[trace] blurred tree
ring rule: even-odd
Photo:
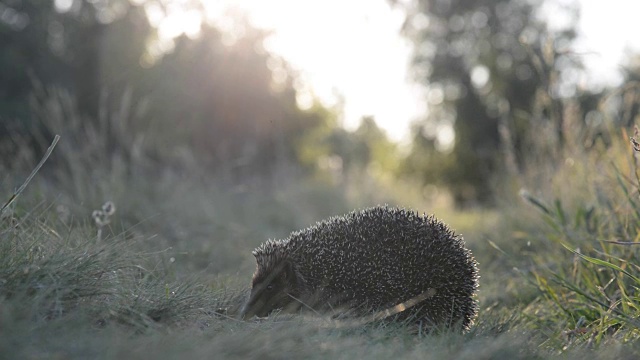
[[[162,35],[162,24],[172,16],[172,11],[202,11],[197,2],[160,0],[77,0],[48,2],[0,0],[0,11],[22,14],[24,20],[6,20],[0,29],[0,40],[7,51],[0,53],[0,76],[7,80],[0,84],[0,101],[13,101],[17,110],[10,113],[5,106],[0,111],[1,118],[40,119],[47,124],[52,132],[63,133],[85,127],[100,137],[100,149],[109,155],[117,153],[124,162],[128,162],[144,140],[144,158],[178,166],[203,165],[234,183],[281,170],[281,165],[300,164],[308,171],[339,172],[340,176],[372,170],[389,173],[398,167],[396,147],[371,118],[365,118],[358,129],[352,132],[342,129],[337,120],[338,109],[328,109],[317,102],[311,109],[303,111],[297,107],[297,75],[284,60],[266,52],[262,44],[269,34],[252,28],[242,15],[226,18],[238,32],[232,34],[220,32],[215,24],[202,25],[197,33],[183,33],[174,37]],[[86,139],[79,133],[64,137],[80,149]],[[145,121],[141,122],[135,104],[146,104]],[[60,114],[55,125],[51,124],[52,113]]]
[[[356,142],[360,143],[365,150],[366,158],[365,156],[362,163],[375,172],[393,174],[397,172],[399,164],[397,144],[391,141],[386,134],[377,124],[374,118],[369,116],[362,118],[360,125],[353,134]]]
[[[353,175],[359,176],[365,173],[376,176],[389,175],[396,175],[399,165],[399,155],[397,144],[391,141],[383,130],[379,128],[373,117],[363,117],[359,126],[355,131],[349,131],[336,125],[335,116],[325,116],[331,122],[326,122],[307,133],[302,139],[304,146],[300,147],[301,163],[323,175],[333,175],[333,181],[349,183],[349,177]]]
[[[553,106],[539,106],[541,92],[551,92],[551,104],[562,95],[554,82],[558,65],[567,68],[575,65],[570,59],[555,51],[557,47],[566,47],[574,37],[573,23],[554,34],[554,42],[548,47],[547,26],[535,10],[540,1],[511,0],[482,0],[474,1],[452,0],[417,0],[404,4],[408,15],[403,31],[415,42],[414,70],[415,78],[428,87],[429,115],[414,128],[413,148],[405,163],[405,171],[422,176],[425,182],[442,182],[450,189],[458,205],[473,203],[489,204],[493,201],[492,181],[504,171],[503,151],[511,152],[514,167],[523,166],[523,160],[529,148],[528,137],[535,121],[558,121],[552,125],[562,142],[561,110]],[[535,113],[536,109],[554,110],[557,114]],[[455,135],[453,139],[449,135],[452,128]]]
[[[27,117],[28,111],[28,103],[26,99],[31,90],[29,75],[33,74],[46,80],[61,72],[64,63],[59,57],[54,56],[49,46],[48,30],[50,17],[53,11],[53,4],[49,2],[21,1],[1,1],[0,6],[0,57],[0,118],[7,119],[18,117]]]
[[[16,119],[23,124],[37,118],[46,119],[51,108],[59,108],[84,122],[94,122],[106,138],[107,152],[131,150],[117,148],[130,141],[120,138],[127,134],[121,127],[134,125],[130,120],[134,104],[147,104],[148,125],[145,141],[153,144],[154,158],[185,155],[185,149],[212,168],[229,170],[221,174],[248,175],[273,171],[274,164],[297,161],[304,143],[300,140],[306,132],[321,124],[330,112],[317,106],[311,111],[301,111],[297,106],[296,75],[283,60],[267,53],[261,45],[268,34],[252,29],[244,19],[229,19],[244,29],[232,42],[216,29],[215,24],[202,27],[201,31],[167,39],[161,33],[162,19],[170,17],[174,11],[203,11],[200,1],[120,0],[79,0],[44,2],[33,0],[0,0],[0,94],[0,119]],[[48,90],[53,86],[65,89],[74,100],[70,101],[54,98],[62,92]],[[37,99],[39,110],[34,112],[32,98]]]
[[[267,171],[277,163],[297,161],[299,140],[303,134],[321,123],[323,114],[318,111],[300,111],[296,102],[296,91],[293,86],[295,75],[282,60],[269,54],[261,48],[265,33],[247,27],[245,35],[232,44],[224,45],[221,32],[213,27],[205,26],[197,39],[177,38],[174,52],[166,55],[147,71],[145,79],[140,89],[151,100],[149,116],[157,122],[169,126],[176,135],[182,131],[201,159],[211,166],[224,169],[226,174],[245,175]],[[279,78],[274,77],[274,70],[280,74]]]
[[[29,117],[28,104],[27,99],[33,90],[33,81],[47,85],[52,84],[63,87],[76,94],[80,110],[83,114],[96,118],[98,114],[99,98],[100,91],[105,85],[104,63],[121,63],[120,57],[131,58],[130,53],[141,52],[142,48],[130,48],[128,53],[105,48],[108,32],[121,27],[127,22],[136,24],[136,31],[127,33],[125,37],[120,38],[122,44],[135,44],[134,37],[148,37],[151,29],[139,8],[134,12],[128,0],[91,1],[87,0],[53,1],[25,0],[0,0],[0,46],[3,50],[0,56],[0,91],[0,117],[9,119],[19,117],[25,122]],[[133,64],[139,63],[136,56]]]
[[[620,88],[620,100],[621,104],[619,113],[614,117],[619,120],[620,124],[628,128],[629,128],[640,123],[640,54],[635,54],[629,58],[628,63],[623,70],[624,79],[623,84]]]

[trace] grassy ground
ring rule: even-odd
[[[370,182],[354,176],[349,183],[328,183],[303,177],[293,168],[284,166],[274,177],[231,181],[196,166],[177,167],[168,159],[166,167],[149,167],[150,159],[104,151],[100,142],[69,144],[70,134],[64,137],[31,184],[0,216],[0,355],[7,358],[287,358],[496,358],[634,358],[639,356],[640,270],[638,266],[640,206],[637,159],[621,133],[611,147],[595,153],[567,152],[565,162],[549,170],[543,166],[507,186],[502,204],[495,209],[460,212],[434,207],[408,186]],[[392,203],[435,214],[463,235],[480,264],[480,315],[469,334],[444,333],[435,335],[413,334],[399,324],[371,324],[363,326],[337,326],[327,319],[277,316],[259,323],[238,321],[233,315],[244,297],[255,265],[250,250],[268,238],[281,238],[320,219],[377,203]],[[0,172],[0,196],[7,200],[38,161],[24,148],[10,171]],[[99,139],[98,132],[76,137]]]

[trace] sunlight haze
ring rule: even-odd
[[[412,51],[410,42],[399,34],[404,14],[384,0],[341,1],[337,0],[315,1],[296,1],[278,0],[267,2],[254,0],[203,2],[209,18],[225,32],[225,17],[231,11],[246,13],[251,25],[273,32],[264,44],[267,50],[286,59],[301,75],[303,82],[298,88],[300,106],[307,106],[312,95],[316,96],[326,105],[330,106],[343,102],[343,125],[350,129],[356,128],[363,116],[374,116],[377,122],[395,140],[407,139],[410,122],[421,117],[427,109],[419,86],[411,82],[409,71]],[[640,40],[616,35],[617,34],[640,33],[640,24],[634,19],[640,11],[640,2],[617,0],[607,2],[580,0],[554,0],[555,4],[563,6],[579,3],[581,7],[579,26],[579,37],[572,50],[581,56],[588,69],[577,82],[584,86],[614,85],[621,81],[620,66],[625,60],[626,50],[640,50]],[[198,16],[185,14],[182,18],[192,24]],[[193,34],[193,24],[188,31]],[[558,16],[554,11],[549,16]]]

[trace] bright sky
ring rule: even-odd
[[[328,106],[338,101],[337,93],[344,98],[344,125],[348,128],[356,128],[362,116],[372,115],[394,140],[399,140],[407,136],[410,122],[424,114],[426,109],[418,86],[411,85],[407,75],[411,54],[411,44],[399,34],[404,15],[397,9],[390,7],[387,0],[323,0],[311,1],[289,0],[224,0],[210,1],[202,0],[211,18],[224,19],[221,15],[232,3],[234,8],[246,11],[252,24],[260,28],[274,30],[266,45],[267,49],[281,56],[302,73],[306,88],[301,88],[300,104],[305,104],[305,89],[310,89]],[[581,39],[572,50],[581,55],[589,70],[581,82],[615,85],[621,79],[618,69],[627,49],[640,50],[640,37],[632,36],[640,33],[640,0],[550,0],[560,4],[580,3],[582,10],[579,28]],[[550,18],[554,19],[556,12],[550,11]],[[195,15],[191,18],[188,22],[193,25]],[[230,26],[222,20],[221,27]]]
[[[262,28],[273,29],[274,33],[266,44],[267,50],[280,55],[302,73],[303,79],[326,105],[332,105],[339,101],[338,94],[344,98],[344,114],[343,125],[350,129],[356,127],[363,116],[373,115],[377,122],[395,139],[400,139],[405,133],[409,121],[425,111],[417,85],[411,86],[406,80],[412,45],[399,34],[405,14],[396,9],[392,9],[386,0],[333,0],[311,1],[277,0],[236,0],[231,2],[237,7],[247,11],[252,25]],[[220,9],[219,5],[211,5],[212,11],[218,13]],[[300,101],[304,106],[305,99],[303,90]]]
[[[580,3],[581,7],[580,30],[581,39],[575,45],[577,52],[585,52],[583,59],[590,73],[589,81],[609,85],[615,85],[621,82],[620,66],[626,59],[626,55],[634,53],[640,53],[640,22],[638,18],[640,14],[640,1],[636,0],[572,0]]]

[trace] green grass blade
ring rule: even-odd
[[[606,261],[588,256],[580,253],[572,249],[566,244],[562,244],[566,249],[577,255],[583,259],[591,263],[601,266],[607,267],[612,269],[623,273],[633,279],[635,283],[640,285],[640,279],[627,271],[616,265]]]
[[[634,200],[627,187],[620,171],[614,164],[613,166],[615,170],[616,178],[616,179],[618,183],[622,189],[626,198],[633,208],[636,216],[637,217],[635,218],[640,220],[640,205],[635,201]]]

